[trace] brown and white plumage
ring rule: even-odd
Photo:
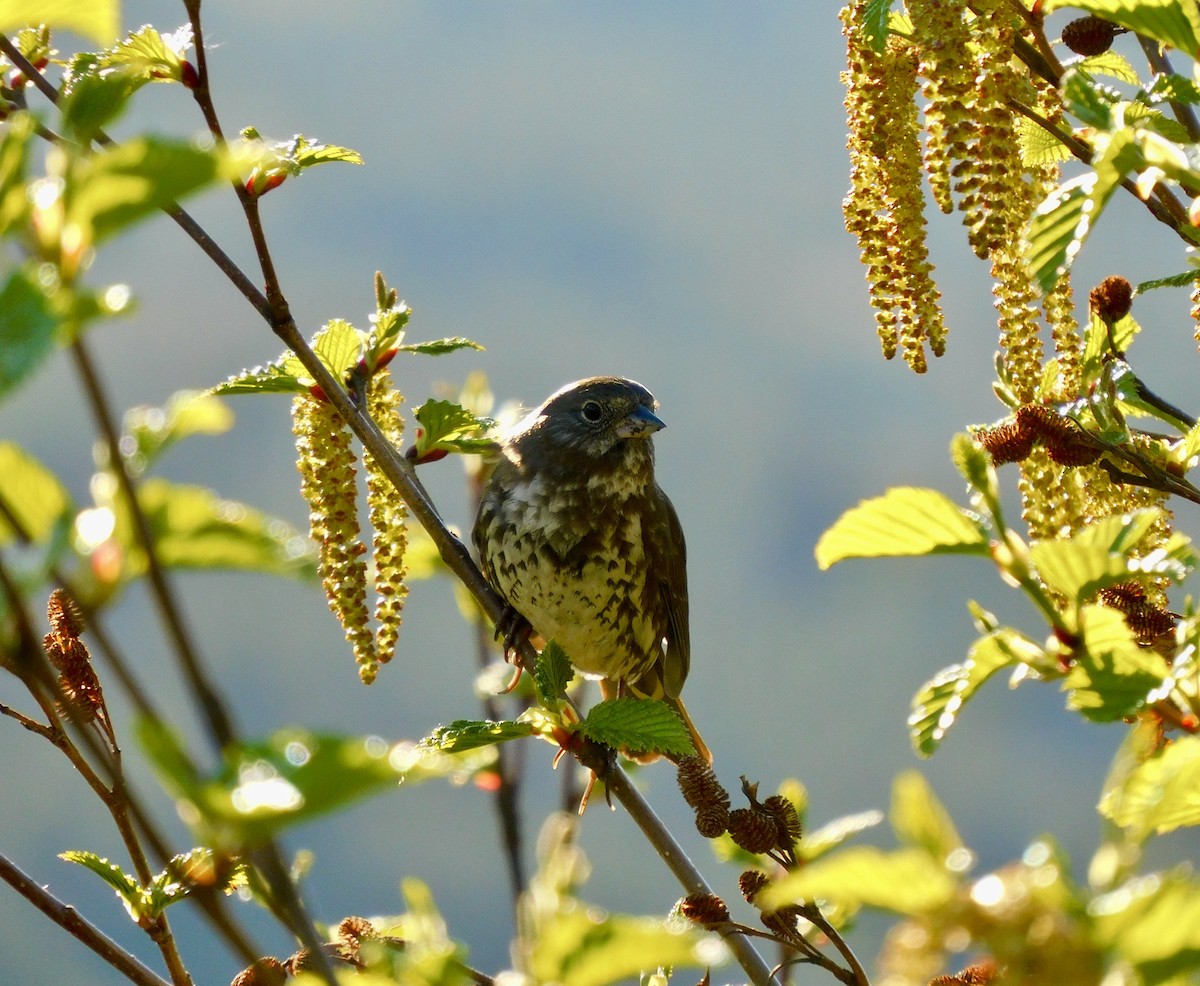
[[[618,377],[594,377],[565,386],[519,423],[502,443],[502,456],[485,487],[473,537],[487,578],[502,596],[543,638],[556,640],[580,672],[605,679],[606,691],[667,700],[685,718],[701,755],[709,755],[678,699],[690,664],[685,541],[677,513],[654,479],[652,434],[665,426],[654,413],[658,403],[642,385]]]

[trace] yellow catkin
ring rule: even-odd
[[[293,400],[292,413],[302,491],[310,510],[310,535],[319,548],[318,567],[330,607],[341,623],[347,639],[351,644],[362,676],[373,676],[377,662],[366,602],[366,568],[357,512],[357,489],[354,454],[350,442],[350,431],[330,404],[302,394]]]
[[[925,165],[933,198],[943,212],[950,213],[954,206],[951,190],[953,166],[959,161],[970,160],[975,131],[973,112],[975,101],[975,68],[970,46],[971,36],[965,16],[967,12],[965,0],[908,0],[907,7],[912,20],[913,32],[920,49],[919,73],[922,79],[922,94],[925,100],[926,138]]]
[[[379,663],[387,663],[394,656],[408,588],[405,582],[406,521],[407,509],[392,483],[380,470],[373,456],[365,451],[364,456],[370,521],[373,529],[373,551],[375,601],[375,653]],[[404,399],[392,383],[389,372],[385,367],[374,375],[368,397],[368,410],[384,436],[395,446],[399,446],[405,424],[398,408]],[[374,668],[368,677],[366,669],[360,666],[360,676],[368,685],[374,677]]]
[[[874,51],[865,34],[866,3],[855,2],[843,10],[842,17],[847,43],[848,69],[842,76],[847,89],[848,144],[851,166],[851,187],[843,206],[846,228],[859,239],[861,259],[867,269],[877,327],[886,359],[902,348],[907,362],[919,373],[926,369],[925,346],[937,356],[944,352],[945,330],[926,242],[919,122],[915,102],[917,86],[917,51],[898,38],[891,38],[882,52]]]

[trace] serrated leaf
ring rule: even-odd
[[[20,527],[20,538],[4,517],[0,515],[0,545],[6,545],[25,538],[37,544],[48,543],[56,529],[72,512],[70,497],[66,489],[52,473],[14,442],[1,441],[0,446],[0,498]]]
[[[873,809],[835,819],[811,832],[805,833],[799,847],[800,856],[806,861],[815,860],[843,844],[848,840],[862,832],[879,825],[884,819],[883,812]]]
[[[704,967],[722,960],[725,954],[713,938],[684,923],[623,915],[606,915],[578,904],[568,904],[539,923],[529,960],[530,970],[536,983],[559,983],[563,986],[602,986],[628,980],[642,971],[663,967]]]
[[[476,453],[487,451],[494,443],[483,435],[494,425],[490,419],[479,417],[455,402],[430,399],[415,410],[414,415],[420,428],[416,443],[418,459],[437,449],[457,452]]]
[[[288,140],[270,142],[264,141],[253,127],[247,127],[242,132],[248,155],[252,155],[255,162],[246,181],[247,188],[257,194],[262,194],[284,177],[290,175],[297,175],[306,168],[325,163],[336,162],[362,164],[363,160],[360,154],[352,149],[336,145],[326,145],[298,133]]]
[[[1028,638],[1009,628],[1001,628],[982,637],[971,646],[966,662],[946,668],[923,686],[913,699],[908,725],[914,748],[922,757],[932,755],[971,697],[996,671],[1019,662],[1019,651],[1037,647]]]
[[[1094,75],[1099,74],[1108,76],[1129,84],[1136,85],[1140,83],[1140,78],[1137,71],[1128,60],[1118,53],[1111,50],[1103,53],[1082,58],[1076,62],[1072,62],[1070,66]]]
[[[1125,718],[1138,712],[1144,707],[1151,693],[1162,686],[1167,676],[1167,669],[1160,655],[1138,646],[1122,614],[1114,609],[1102,606],[1088,606],[1082,611],[1081,626],[1084,646],[1063,683],[1063,688],[1069,691],[1068,705],[1092,721],[1107,722]]]
[[[69,850],[59,854],[59,858],[81,865],[98,876],[114,890],[132,917],[136,918],[141,916],[142,890],[138,882],[132,877],[124,873],[120,866],[90,851]]]
[[[540,704],[549,708],[556,708],[565,694],[566,687],[574,677],[574,671],[564,651],[555,641],[549,641],[539,655],[534,671],[534,684]]]
[[[865,501],[845,513],[819,539],[815,549],[817,564],[823,570],[847,558],[919,556],[948,553],[987,554],[988,537],[981,523],[937,490],[906,487],[890,489],[883,496]]]
[[[71,191],[66,219],[88,232],[84,242],[97,244],[135,223],[229,175],[230,167],[220,151],[201,149],[192,144],[151,137],[138,137],[79,159],[70,172]]]
[[[653,752],[674,756],[694,755],[696,751],[687,728],[678,714],[666,703],[658,700],[621,697],[606,700],[594,706],[578,726],[582,733],[595,741],[614,748],[626,748],[641,752]]]
[[[135,472],[141,473],[176,442],[193,435],[217,435],[228,431],[234,421],[233,413],[226,404],[210,392],[180,391],[172,395],[162,408],[143,406],[131,408],[124,416],[123,432],[128,443],[132,443],[132,451],[125,456],[134,460]]]
[[[1200,16],[1191,0],[1045,0],[1041,8],[1043,15],[1064,7],[1085,11],[1176,48],[1194,59],[1200,49]]]
[[[1200,737],[1188,735],[1174,740],[1148,759],[1133,768],[1120,786],[1109,790],[1099,806],[1101,813],[1117,825],[1130,831],[1131,838],[1140,839],[1151,833],[1162,834],[1181,827],[1200,824],[1200,800],[1196,797],[1200,788]]]
[[[149,82],[173,81],[179,78],[181,64],[185,54],[192,47],[193,33],[191,24],[184,24],[174,32],[164,35],[150,25],[144,25],[116,45],[102,53],[98,61],[99,66],[105,68],[120,68],[134,72]]]
[[[1104,132],[1111,127],[1114,108],[1121,100],[1120,94],[1113,88],[1099,84],[1089,73],[1069,68],[1063,75],[1061,84],[1063,107],[1085,125]]]
[[[536,735],[532,724],[520,721],[456,720],[447,725],[438,727],[420,742],[422,748],[453,754],[495,745],[505,741]]]
[[[327,323],[316,333],[311,342],[312,349],[335,378],[340,380],[360,361],[368,336],[344,320],[334,319]],[[316,382],[296,356],[289,352],[283,356],[283,365],[303,384],[310,386]]]
[[[257,393],[309,393],[309,386],[302,385],[293,374],[280,363],[273,363],[244,371],[211,388],[210,393],[214,395],[227,395]]]
[[[1198,270],[1192,269],[1178,274],[1142,282],[1136,285],[1135,294],[1140,295],[1151,290],[1167,287],[1192,287],[1200,276]]]
[[[1191,105],[1200,104],[1200,88],[1189,77],[1174,73],[1164,73],[1156,76],[1146,95],[1154,102],[1168,101]]]
[[[1042,580],[1078,604],[1093,597],[1101,589],[1128,580],[1136,574],[1130,559],[1139,541],[1161,518],[1163,512],[1155,507],[1123,515],[1105,517],[1093,522],[1069,538],[1039,541],[1030,545],[1030,553]]]
[[[952,440],[950,450],[952,462],[967,482],[970,487],[981,492],[990,500],[996,500],[999,495],[995,469],[990,456],[968,434],[958,433]]]
[[[1059,277],[1068,270],[1090,232],[1093,219],[1092,194],[1097,184],[1097,176],[1093,173],[1079,176],[1061,185],[1038,206],[1030,220],[1024,253],[1033,278],[1043,293],[1049,292]]]
[[[850,848],[808,864],[770,884],[756,896],[757,906],[773,909],[804,901],[827,901],[851,910],[864,906],[882,909],[908,916],[926,915],[949,903],[956,890],[956,883],[943,867],[922,849],[902,849],[889,852],[872,846]]]
[[[154,536],[159,557],[165,566],[176,568],[247,570],[300,579],[314,579],[316,572],[315,549],[306,536],[279,519],[273,518],[237,501],[223,500],[207,488],[174,484],[157,477],[145,481],[139,487],[139,501]],[[144,557],[124,508],[118,506],[115,536],[129,554],[125,577],[134,578],[144,570]]]
[[[0,397],[14,389],[32,374],[54,350],[56,334],[60,320],[50,300],[35,279],[31,269],[21,267],[12,271],[0,292]]]
[[[115,0],[25,0],[0,0],[0,31],[7,33],[36,24],[45,24],[60,29],[70,30],[85,35],[101,45],[109,44],[117,35],[119,22],[119,3]]]
[[[461,337],[449,337],[441,339],[409,344],[403,344],[396,347],[401,351],[419,353],[427,355],[441,355],[466,348],[482,351],[485,347],[474,341]]]
[[[900,843],[925,850],[937,863],[944,863],[951,854],[963,848],[964,844],[949,814],[927,781],[919,772],[910,770],[900,773],[893,782],[892,799],[888,817]]]
[[[886,46],[888,36],[889,16],[895,0],[868,0],[866,7],[864,19],[864,31],[867,41],[876,52],[882,52]]]
[[[1053,133],[1034,121],[1024,117],[1019,117],[1015,120],[1016,134],[1019,144],[1022,164],[1031,167],[1058,163],[1072,157],[1070,149]]]

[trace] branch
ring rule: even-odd
[[[0,877],[32,904],[138,986],[172,986],[85,919],[71,906],[62,902],[43,887],[35,882],[6,857],[0,854]]]
[[[614,794],[679,881],[688,894],[715,895],[703,876],[633,784],[624,770],[614,764],[606,778],[607,789]],[[743,932],[734,926],[719,930],[740,965],[756,986],[773,986],[777,983],[770,969]]]

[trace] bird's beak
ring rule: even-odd
[[[617,427],[617,434],[621,439],[642,438],[647,437],[667,426],[651,410],[640,403]]]

